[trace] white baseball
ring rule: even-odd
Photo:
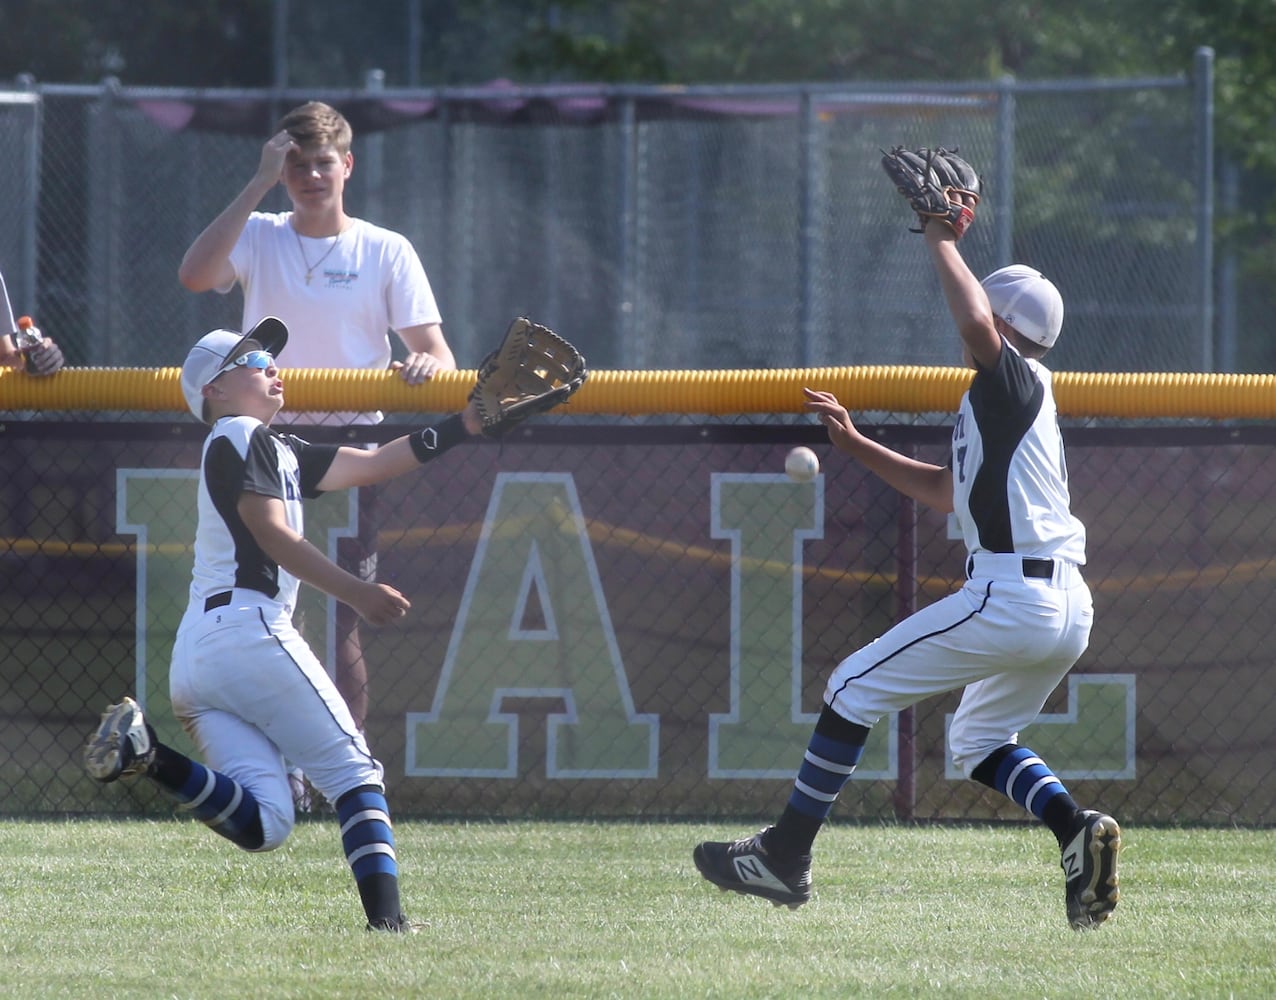
[[[817,456],[810,448],[803,446],[798,446],[789,451],[785,460],[785,471],[791,480],[798,482],[808,482],[814,479],[819,471],[819,462]]]

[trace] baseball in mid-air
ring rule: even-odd
[[[803,446],[798,446],[789,451],[785,460],[785,471],[789,478],[796,482],[808,482],[814,479],[819,471],[819,462],[817,456],[810,448]]]

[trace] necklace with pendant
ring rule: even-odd
[[[300,236],[295,227],[291,227],[306,270],[305,283],[309,286],[314,272],[334,250],[339,242],[344,232],[344,228],[340,230],[333,238],[328,248],[313,265],[308,262]]]

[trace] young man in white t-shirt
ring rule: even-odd
[[[421,261],[407,237],[346,214],[343,189],[353,170],[352,131],[345,117],[327,104],[311,101],[286,113],[264,146],[257,171],[246,187],[188,248],[178,272],[182,284],[191,291],[228,293],[238,284],[245,297],[241,329],[250,329],[265,316],[279,316],[291,331],[290,366],[301,368],[398,369],[406,382],[416,385],[457,366],[442,330],[440,313]],[[361,729],[368,709],[368,681],[357,616],[339,604],[336,616],[336,682]],[[342,539],[339,556],[342,566],[370,581],[375,574],[374,492],[360,490],[358,538]],[[305,414],[298,422],[337,424],[378,423],[381,413]],[[290,213],[262,213],[255,209],[276,183],[283,183],[293,207]],[[408,351],[405,361],[392,363],[391,329],[399,336]]]

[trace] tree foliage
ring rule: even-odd
[[[1174,75],[1190,72],[1195,51],[1203,45],[1215,48],[1220,140],[1252,165],[1276,169],[1276,47],[1276,5],[1269,0],[1079,0],[1065,4],[1044,0],[950,0],[942,5],[911,0],[741,0],[726,6],[718,0],[616,0],[605,33],[580,21],[595,5],[588,0],[531,0],[531,8],[560,10],[558,19],[534,18],[515,55],[524,77],[669,83],[736,82],[984,80],[1010,74],[1025,80],[1066,77]]]
[[[287,78],[293,86],[360,86],[371,68],[385,69],[388,86],[405,86],[411,64],[415,82],[427,85],[480,84],[501,76],[529,82],[562,81],[677,83],[981,80],[1012,74],[1019,78],[1166,75],[1189,72],[1198,46],[1216,50],[1217,135],[1222,149],[1251,171],[1276,174],[1276,9],[1272,0],[1074,0],[949,0],[942,4],[909,0],[618,0],[601,5],[595,0],[380,0],[357,9],[329,0],[221,0],[150,4],[129,0],[24,0],[8,12],[0,36],[0,80],[26,72],[45,82],[93,83],[112,75],[131,85],[258,87],[273,83],[275,11],[288,11]],[[406,23],[413,12],[422,19],[415,27]]]
[[[1129,16],[1135,6],[1148,16],[1165,7],[1151,0],[1121,5],[1118,12],[1108,0],[1075,0],[1067,5],[1038,0],[951,0],[941,5],[913,0],[742,0],[727,6],[716,0],[620,0],[612,5],[614,32],[608,39],[581,29],[569,15],[552,23],[546,17],[526,40],[522,54],[528,66],[569,73],[581,69],[568,61],[575,50],[589,51],[588,69],[595,69],[600,58],[610,58],[606,75],[619,79],[651,79],[654,68],[660,82],[792,82],[796,81],[984,79],[1008,73],[1024,76],[1090,75],[1148,72],[1156,47],[1128,31],[1111,36],[1114,17]],[[585,12],[595,6],[587,0],[541,0],[541,8]]]
[[[165,4],[141,3],[131,0],[26,0],[9,6],[0,35],[0,79],[27,73],[45,82],[73,83],[96,82],[107,76],[119,77],[128,84],[166,86],[259,86],[271,83],[271,0],[189,0]]]

